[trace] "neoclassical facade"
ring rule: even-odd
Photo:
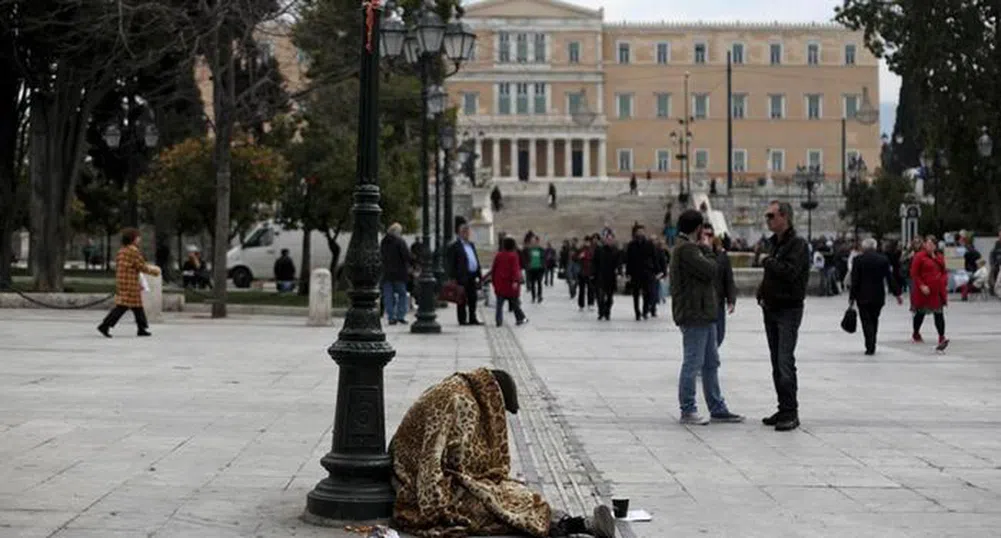
[[[475,59],[445,83],[452,103],[458,110],[459,133],[474,139],[482,167],[489,167],[494,178],[531,180],[598,179],[629,176],[680,177],[679,146],[673,142],[684,133],[680,121],[687,113],[692,141],[687,155],[694,176],[725,177],[727,166],[727,51],[732,55],[733,166],[737,179],[790,175],[798,165],[820,165],[828,177],[841,176],[842,118],[846,118],[845,152],[877,164],[880,146],[878,121],[858,122],[860,109],[878,108],[878,60],[864,48],[862,35],[831,23],[795,24],[605,22],[603,10],[593,10],[555,0],[484,0],[467,6],[465,21],[478,36]]]

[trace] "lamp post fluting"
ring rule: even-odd
[[[352,235],[346,256],[345,265],[350,284],[350,305],[337,340],[327,351],[339,367],[338,384],[331,451],[320,460],[329,474],[308,494],[305,519],[315,522],[327,520],[370,520],[391,516],[395,496],[391,483],[391,459],[386,450],[383,369],[396,354],[382,330],[378,305],[380,295],[378,285],[382,273],[379,239],[380,194],[378,174],[379,119],[378,108],[379,78],[379,55],[398,56],[403,40],[403,26],[397,21],[382,21],[382,8],[377,0],[363,4],[359,100],[358,149],[354,195]]]

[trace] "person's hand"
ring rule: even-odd
[[[920,290],[923,295],[930,295],[930,288],[926,285],[920,285]]]
[[[728,313],[732,315],[735,311],[735,303],[731,303],[733,302],[729,303],[728,304]]]

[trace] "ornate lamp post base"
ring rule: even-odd
[[[411,326],[411,333],[418,334],[437,334],[441,333],[441,327],[436,318],[435,308],[437,301],[437,289],[438,285],[434,275],[431,271],[423,271],[418,282],[418,311],[416,314],[416,320]],[[429,262],[429,256],[424,257]]]

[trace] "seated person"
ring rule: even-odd
[[[392,525],[402,531],[426,538],[495,535],[525,535],[540,538],[585,534],[603,538],[614,538],[615,521],[608,506],[595,507],[593,518],[571,517],[553,510],[543,498],[522,483],[509,478],[510,460],[505,412],[518,413],[516,386],[510,375],[503,371],[481,368],[470,372],[454,374],[426,391],[407,412],[389,446],[394,472],[393,483],[396,494]]]
[[[182,266],[182,281],[185,288],[191,287],[198,288],[211,288],[211,283],[205,262],[201,259],[201,254],[197,247],[193,246],[188,246],[188,257]]]
[[[274,274],[276,283],[276,287],[279,292],[292,292],[295,288],[295,275],[296,271],[294,263],[290,256],[290,249],[282,249],[280,257],[275,261],[274,268]]]
[[[977,269],[969,279],[967,283],[958,288],[962,296],[962,300],[966,301],[970,292],[979,292],[985,289],[988,284],[987,280],[989,276],[986,264],[986,260],[979,258],[976,262]]]

